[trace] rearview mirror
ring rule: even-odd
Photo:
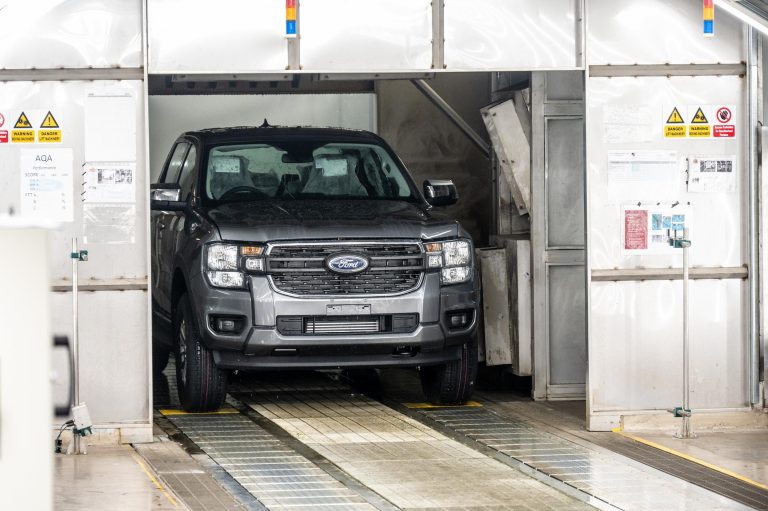
[[[151,210],[158,211],[181,211],[187,208],[187,202],[180,201],[181,189],[180,185],[176,183],[161,183],[150,185],[150,203]]]
[[[446,206],[456,203],[458,199],[458,194],[455,184],[450,180],[425,180],[423,184],[424,194],[428,203],[434,206]]]

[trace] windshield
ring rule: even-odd
[[[320,141],[294,141],[282,144],[278,142],[213,146],[209,152],[204,183],[206,199],[220,202],[235,202],[265,199],[380,199],[415,200],[409,180],[384,147],[373,144],[347,143]]]

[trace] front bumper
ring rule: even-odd
[[[266,277],[252,276],[250,282],[250,292],[211,288],[201,274],[192,286],[191,294],[203,343],[214,352],[214,360],[219,367],[230,369],[306,369],[362,367],[417,366],[443,363],[460,357],[461,347],[476,329],[479,296],[472,281],[463,284],[441,287],[438,273],[428,273],[417,290],[400,296],[350,298],[305,298],[288,296],[275,291]],[[408,333],[384,333],[352,335],[283,335],[275,328],[279,316],[324,316],[329,305],[369,305],[371,315],[419,314],[420,322],[415,331]],[[211,319],[219,316],[240,317],[246,326],[238,335],[226,335],[214,331]],[[470,324],[466,328],[454,329],[447,327],[447,312],[467,309],[472,312]]]

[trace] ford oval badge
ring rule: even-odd
[[[334,255],[326,260],[326,267],[333,272],[343,274],[350,274],[362,272],[369,267],[369,260],[366,258],[361,256],[350,254]]]

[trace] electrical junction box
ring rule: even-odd
[[[92,422],[87,407],[85,403],[80,403],[80,404],[72,408],[72,412],[74,424],[74,431],[82,436],[86,436],[92,434]]]

